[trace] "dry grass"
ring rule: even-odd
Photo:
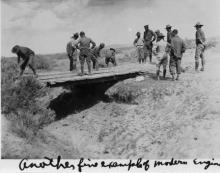
[[[42,86],[35,78],[31,76],[23,77],[19,80],[15,80],[18,72],[18,66],[12,61],[4,59],[2,61],[2,91],[1,89],[2,102],[1,109],[2,107],[2,112],[7,118],[9,120],[13,123],[13,130],[17,135],[21,137],[30,139],[34,137],[40,128],[49,123],[53,121],[55,114],[50,110],[46,109],[45,104],[43,107],[38,100],[42,97],[46,96],[48,94],[48,90]]]
[[[137,104],[137,100],[136,100],[143,92],[142,88],[137,84],[136,84],[131,80],[124,80],[126,81],[119,82],[107,90],[106,93],[111,100],[121,103],[136,104]]]

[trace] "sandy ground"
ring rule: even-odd
[[[146,75],[144,81],[137,82],[135,79],[130,79],[123,82],[126,84],[136,83],[134,84],[140,86],[143,93],[138,100],[138,104],[126,104],[113,102],[107,103],[101,101],[97,104],[90,108],[69,116],[61,120],[57,121],[42,129],[34,142],[23,141],[17,137],[12,137],[5,119],[3,119],[3,145],[9,141],[11,146],[5,146],[7,152],[12,151],[12,156],[19,155],[26,150],[30,158],[41,158],[45,155],[55,157],[59,154],[64,158],[77,158],[81,157],[98,158],[136,158],[141,157],[153,159],[155,158],[160,159],[173,157],[178,158],[193,158],[198,157],[203,158],[220,157],[220,151],[219,147],[220,143],[220,65],[220,49],[214,48],[206,51],[206,58],[207,60],[205,72],[194,73],[194,50],[188,50],[184,55],[182,64],[187,71],[181,75],[181,80],[173,82],[170,79],[166,80],[157,81],[153,78]],[[33,148],[30,151],[24,148],[29,146]],[[20,145],[25,146],[18,149]]]

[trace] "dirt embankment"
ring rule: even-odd
[[[42,129],[36,139],[37,142],[31,144],[33,151],[30,155],[31,158],[48,156],[55,157],[59,154],[64,158],[77,158],[81,157],[98,158],[134,158],[141,157],[154,159],[175,157],[178,158],[207,157],[220,157],[220,152],[218,148],[220,141],[220,132],[219,128],[220,118],[220,72],[219,68],[220,62],[219,58],[220,52],[216,49],[207,50],[207,63],[205,72],[194,73],[194,50],[187,51],[183,60],[183,66],[187,71],[181,75],[181,80],[173,82],[168,78],[167,80],[156,81],[152,75],[146,75],[143,81],[138,82],[134,79],[129,79],[113,86],[105,92],[117,100],[110,102],[100,101],[92,106],[74,113],[61,120],[57,121]],[[120,101],[125,102],[127,97],[131,97],[132,102],[122,103]],[[18,151],[17,145],[12,144],[13,150]],[[123,88],[127,91],[123,94]]]

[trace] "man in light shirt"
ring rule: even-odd
[[[90,76],[91,74],[91,49],[95,48],[96,45],[94,41],[90,38],[86,37],[84,32],[82,30],[80,33],[80,38],[77,42],[77,46],[79,47],[80,51],[79,57],[81,68],[81,74],[79,75],[84,75],[84,66],[85,60],[86,60],[88,68],[88,72]],[[91,45],[92,43],[92,47],[90,47]]]
[[[196,40],[195,38],[196,44],[195,60],[195,70],[198,71],[199,63],[199,58],[201,58],[201,62],[202,66],[200,70],[200,71],[204,71],[205,59],[204,55],[205,47],[205,42],[206,40],[205,35],[201,28],[203,26],[202,24],[198,22],[195,26],[196,30]]]
[[[163,76],[164,80],[166,76],[166,71],[169,55],[169,46],[170,46],[165,40],[164,42],[164,38],[165,36],[161,33],[159,34],[158,34],[156,42],[154,45],[153,49],[153,53],[156,57],[157,61],[156,68],[156,74],[157,80],[160,80],[160,67],[163,66]]]
[[[144,52],[143,47],[144,43],[142,37],[141,39],[141,35],[140,32],[137,32],[136,34],[137,38],[135,39],[133,43],[136,48],[137,53],[138,61],[140,64],[143,63],[144,63]]]

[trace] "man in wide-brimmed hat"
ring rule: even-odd
[[[196,44],[195,59],[195,70],[198,71],[199,63],[199,58],[201,58],[201,65],[202,63],[201,71],[204,71],[205,59],[204,55],[205,47],[205,42],[206,40],[205,35],[201,28],[202,28],[203,24],[202,24],[199,22],[198,21],[194,27],[196,28],[196,34],[195,38]]]
[[[70,61],[70,71],[76,70],[77,68],[76,69],[77,55],[78,55],[77,52],[77,48],[76,46],[78,37],[79,37],[78,33],[75,33],[75,35],[74,33],[72,37],[71,35],[71,41],[68,42],[66,47],[66,51]]]
[[[145,28],[144,35],[143,40],[144,38],[144,60],[146,63],[146,59],[149,55],[149,60],[151,63],[152,59],[152,51],[153,43],[156,39],[157,35],[156,37],[156,33],[151,30],[150,30],[148,25],[145,25],[144,28]]]
[[[168,52],[169,52],[168,46],[169,48],[169,43],[167,43],[164,39],[165,36],[162,33],[158,34],[156,42],[154,45],[153,49],[153,53],[156,57],[157,61],[156,68],[156,76],[158,81],[160,78],[159,73],[160,75],[160,67],[162,64],[163,68],[163,77],[165,80],[166,74],[166,69],[168,61],[168,56],[169,56]]]

